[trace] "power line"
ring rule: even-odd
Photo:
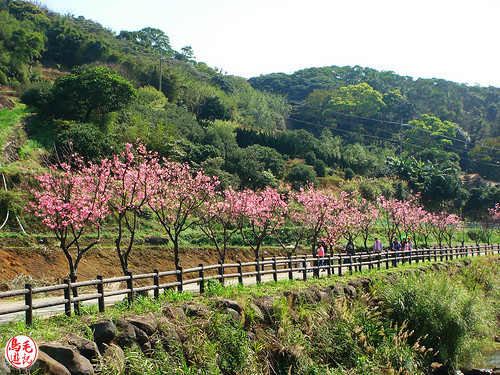
[[[432,135],[432,132],[428,130],[406,123],[373,118],[355,115],[332,110],[328,110],[329,112],[345,116],[350,117],[382,123],[394,125],[401,127],[405,127],[415,129],[419,131],[427,133]],[[466,141],[455,137],[451,137],[443,135],[437,134],[433,134],[436,136],[453,141],[468,144],[472,144],[488,149],[500,152],[500,149],[493,147],[484,145],[479,142]],[[327,110],[326,109],[313,106],[299,102],[295,101],[294,103],[298,103],[298,106],[303,106],[323,111]]]
[[[391,139],[376,136],[365,134],[358,132],[341,129],[332,128],[324,125],[310,122],[289,117],[288,116],[287,120],[304,123],[310,125],[327,129],[334,131],[357,135],[364,137],[372,138],[387,142],[394,143],[399,143],[399,141]],[[465,157],[459,156],[460,159],[474,162],[489,166],[500,167],[500,164],[495,164],[482,161]],[[430,148],[412,144],[411,146],[414,147],[425,150],[430,150]],[[453,147],[451,146],[438,144],[445,147]],[[417,138],[419,140],[423,139]],[[466,151],[465,149],[461,151]],[[357,124],[362,125],[363,124]]]

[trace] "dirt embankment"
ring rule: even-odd
[[[67,261],[62,251],[58,249],[56,243],[42,244],[33,239],[0,239],[0,283],[10,284],[13,279],[22,275],[30,275],[33,279],[46,283],[59,282],[68,275],[69,271]],[[118,258],[111,244],[104,242],[103,244],[92,249],[83,257],[78,269],[78,280],[92,279],[99,275],[110,277],[122,275]],[[174,269],[174,259],[172,247],[164,246],[156,246],[143,244],[135,247],[130,256],[129,262],[131,271],[135,274],[152,272],[156,268],[162,271]],[[181,249],[181,265],[185,268],[197,267],[201,263],[206,265],[219,263],[216,249],[204,248]],[[230,249],[226,258],[226,263],[239,261],[246,262],[253,261],[253,252],[248,249]],[[283,255],[282,249],[265,249],[261,252],[263,256]]]

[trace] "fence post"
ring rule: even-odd
[[[78,302],[74,302],[74,312],[76,315],[80,315],[80,303]],[[72,294],[73,298],[79,297],[78,296],[78,288],[76,287],[72,287]],[[70,279],[71,283],[77,282],[76,281],[76,274],[72,273],[70,273]]]
[[[204,294],[205,292],[205,288],[204,271],[204,265],[200,263],[199,266],[200,267],[199,274],[199,278],[201,279],[199,284],[200,286],[200,294]]]
[[[127,285],[127,289],[129,289],[128,297],[129,303],[132,303],[134,300],[135,294],[134,296],[133,283],[133,276],[131,271],[127,271],[125,275],[129,278],[126,281]]]
[[[292,258],[291,254],[288,254],[288,266],[289,270],[288,275],[289,280],[293,280],[293,267]]]
[[[159,298],[160,288],[159,274],[159,270],[158,269],[154,269],[155,276],[153,278],[153,282],[155,287],[154,292],[154,298],[157,299]]]
[[[411,266],[412,262],[412,251],[410,248],[408,251],[408,262]]]
[[[66,288],[64,290],[64,299],[67,301],[64,306],[65,308],[65,315],[69,317],[71,316],[71,284],[69,279],[67,278],[65,278],[62,282],[66,284]]]
[[[223,262],[219,262],[219,277],[220,275],[219,282],[222,284],[224,284],[224,266]]]
[[[307,280],[307,256],[304,256],[303,259],[303,280]]]
[[[388,250],[385,255],[385,261],[386,269],[389,269],[389,257],[390,251]]]
[[[243,285],[242,264],[241,260],[237,261],[238,265],[237,267],[238,271],[238,280],[239,284]]]
[[[25,320],[27,325],[31,326],[33,322],[33,299],[32,284],[27,283],[29,284],[25,284],[25,289],[28,289],[28,291],[25,295],[25,305],[29,307],[28,308],[25,313]]]
[[[327,276],[331,276],[332,272],[332,267],[331,254],[328,254],[327,257],[328,266],[327,269]]]
[[[103,276],[101,275],[99,275],[96,277],[99,282],[97,285],[97,292],[100,296],[98,298],[98,306],[99,312],[104,312],[105,310],[104,291]]]
[[[274,273],[273,271],[273,276],[274,282],[277,282],[278,280],[277,266],[276,261],[276,256],[273,256],[273,263],[272,265],[273,269]]]
[[[178,271],[177,276],[177,280],[179,284],[178,287],[178,292],[183,292],[183,268],[182,266],[178,266],[177,271]]]
[[[260,262],[258,258],[255,259],[256,265],[257,266],[255,266],[257,274],[256,275],[256,283],[259,284],[261,283],[261,267]]]
[[[372,260],[372,255],[370,252],[369,255],[368,261],[369,263],[368,268],[370,271],[373,267]]]
[[[320,273],[319,266],[319,257],[317,256],[316,255],[313,259],[313,271],[314,277],[319,278]]]

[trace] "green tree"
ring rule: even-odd
[[[405,131],[406,141],[405,139],[405,144],[415,144],[424,147],[429,146],[429,142],[430,140],[432,147],[451,146],[453,141],[447,138],[455,138],[457,125],[449,121],[442,121],[437,117],[426,114],[422,114],[418,120],[411,120],[408,124],[411,128]]]
[[[150,27],[146,27],[138,31],[121,31],[117,38],[128,40],[133,42],[147,49],[154,50],[152,51],[160,52],[164,55],[171,55],[173,51],[171,47],[169,38],[162,30]]]
[[[383,95],[366,83],[359,83],[359,84],[343,87],[339,89],[335,97],[330,100],[330,105],[326,112],[332,111],[333,118],[336,112],[340,113],[366,117],[379,117],[381,111],[385,109],[386,105],[383,100]]]
[[[316,184],[317,182],[316,173],[313,168],[302,163],[298,163],[293,166],[290,170],[287,176],[286,175],[285,181],[291,183],[292,189],[297,190],[311,183]]]
[[[105,67],[87,67],[74,69],[72,73],[61,77],[56,80],[52,89],[54,109],[54,113],[57,117],[74,120],[89,122],[92,115],[103,116],[111,112],[117,111],[125,107],[135,98],[137,94],[131,83],[116,73]]]

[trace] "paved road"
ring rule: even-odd
[[[49,307],[34,310],[34,315],[47,317],[65,312],[64,311],[64,305],[57,306]],[[19,321],[24,321],[25,317],[25,313],[21,312],[4,315],[0,315],[0,325],[16,320]],[[63,296],[47,297],[34,298],[34,305],[58,301],[62,300]],[[4,309],[16,307],[20,307],[25,305],[24,300],[20,301],[6,302],[0,302],[0,309]],[[121,301],[127,296],[125,295],[119,295],[115,296],[110,296],[105,298],[105,305],[109,306]],[[198,292],[199,288],[198,284],[188,284],[183,287],[184,291],[189,292]],[[246,277],[244,280],[244,285],[253,284],[257,283],[255,277]],[[268,282],[273,280],[273,274],[267,274],[262,276],[262,282]],[[97,305],[97,300],[98,299],[80,302],[84,306]],[[235,278],[225,280],[225,285],[236,285],[239,281]],[[293,272],[293,279],[302,279],[303,271],[298,272]],[[278,273],[278,279],[281,280],[288,279],[288,273]],[[321,272],[321,276],[326,275],[326,272]],[[149,291],[149,294],[153,295],[153,291]],[[85,296],[83,292],[80,296]]]

